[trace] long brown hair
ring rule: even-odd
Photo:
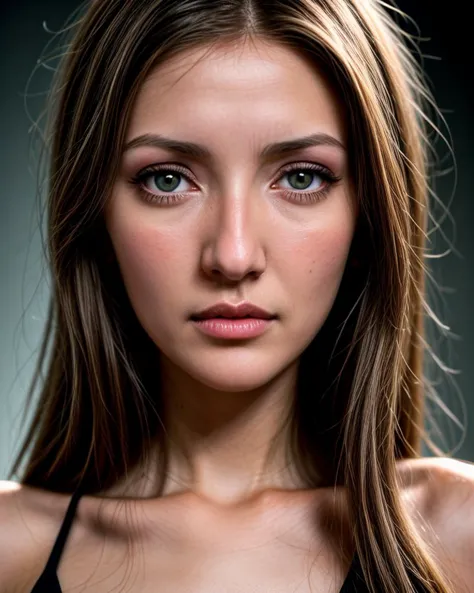
[[[80,485],[86,493],[97,493],[112,486],[146,460],[153,443],[159,443],[163,484],[167,468],[166,429],[161,419],[156,346],[141,327],[127,297],[102,216],[118,169],[126,127],[138,90],[153,68],[171,57],[193,48],[261,39],[282,44],[312,59],[330,78],[344,102],[349,130],[350,166],[360,213],[350,255],[360,265],[347,267],[330,316],[302,356],[291,421],[293,457],[308,488],[315,484],[316,469],[327,485],[343,484],[348,488],[355,544],[371,592],[408,593],[421,581],[429,593],[449,593],[448,584],[415,537],[402,507],[396,476],[396,459],[419,456],[423,429],[424,378],[423,373],[425,297],[425,246],[428,217],[428,110],[431,100],[420,68],[385,2],[370,0],[96,0],[77,20],[50,93],[48,124],[51,136],[47,201],[47,246],[52,279],[50,308],[38,365],[28,396],[29,404],[38,381],[42,381],[34,415],[12,470],[12,476],[26,458],[20,483],[59,492],[71,492]]]

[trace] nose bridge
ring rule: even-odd
[[[214,270],[218,269],[223,275],[235,280],[251,272],[255,272],[261,267],[262,235],[263,226],[262,213],[262,196],[256,195],[260,190],[256,188],[252,178],[241,171],[233,175],[228,175],[216,189],[216,193],[212,200],[212,211],[211,222],[212,228],[210,245],[212,266]]]

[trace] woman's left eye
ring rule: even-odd
[[[313,190],[317,190],[322,183],[323,179],[323,175],[317,171],[308,170],[300,168],[298,169],[294,169],[289,172],[286,172],[280,179],[286,178],[290,183],[290,187],[286,187],[285,189],[298,190],[305,191],[310,189]],[[316,183],[316,187],[311,187],[312,183],[315,179],[320,181]]]

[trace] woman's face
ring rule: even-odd
[[[326,320],[339,288],[354,231],[356,214],[348,178],[345,127],[342,109],[330,86],[308,61],[285,47],[257,41],[255,45],[225,46],[204,57],[205,49],[190,51],[159,66],[145,82],[136,100],[126,136],[126,144],[134,144],[124,151],[121,168],[106,214],[106,222],[132,306],[141,324],[162,353],[162,362],[175,372],[218,390],[239,391],[259,388],[293,366]],[[277,316],[258,337],[236,340],[219,339],[203,333],[189,317],[221,300],[236,304],[247,300]],[[145,134],[200,146],[199,151],[186,152],[140,141]],[[314,145],[286,151],[268,150],[271,146],[315,135]],[[137,185],[130,182],[148,168],[160,169],[148,171]]]

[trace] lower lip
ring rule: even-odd
[[[257,337],[265,331],[273,321],[272,319],[249,318],[235,319],[212,318],[210,319],[193,321],[197,328],[206,334],[215,337],[230,339],[241,339]]]

